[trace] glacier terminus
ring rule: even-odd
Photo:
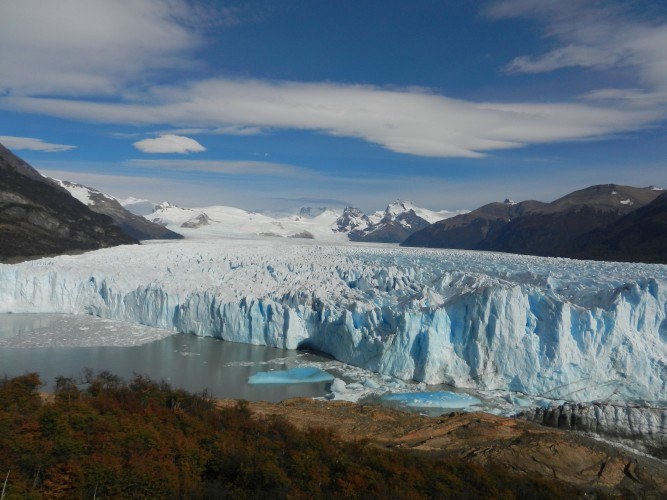
[[[152,243],[99,250],[82,255],[47,258],[10,265],[0,265],[0,312],[39,312],[87,314],[232,341],[293,349],[306,347],[327,353],[345,363],[406,380],[489,390],[508,390],[534,396],[572,401],[611,401],[663,403],[667,400],[667,266],[584,261],[453,250],[408,249],[382,245],[340,245],[280,239],[235,240],[219,239]]]

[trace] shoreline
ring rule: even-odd
[[[578,487],[604,488],[616,492],[619,488],[628,489],[638,496],[651,491],[667,495],[667,462],[627,450],[581,433],[552,428],[516,418],[501,417],[479,412],[470,413],[454,412],[435,417],[430,417],[373,404],[366,405],[341,401],[327,401],[304,398],[293,398],[278,403],[258,402],[246,402],[254,418],[269,418],[274,415],[283,418],[299,429],[324,428],[331,430],[342,439],[350,441],[365,440],[381,448],[402,450],[427,455],[437,459],[453,456],[463,457],[482,465],[497,464],[522,473],[557,478]],[[219,408],[237,405],[239,400],[223,399],[215,401]]]

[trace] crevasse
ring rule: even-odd
[[[552,398],[585,401],[604,399],[664,402],[667,398],[667,266],[587,262],[488,253],[364,246],[329,246],[279,241],[203,240],[113,248],[76,256],[65,256],[0,267],[0,311],[84,313],[233,341],[289,348],[306,346],[326,352],[343,362],[404,379],[486,389],[505,389]]]

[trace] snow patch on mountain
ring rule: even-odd
[[[50,178],[54,182],[61,187],[65,189],[76,199],[87,206],[96,204],[94,198],[100,196],[110,200],[116,200],[115,198],[96,189],[87,187],[73,182]]]

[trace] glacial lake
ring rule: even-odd
[[[186,334],[177,334],[147,327],[92,317],[55,314],[0,314],[0,375],[16,376],[29,372],[38,372],[45,383],[44,390],[51,390],[56,376],[79,377],[86,367],[98,371],[107,370],[128,380],[135,374],[147,375],[156,381],[164,380],[173,385],[196,393],[206,389],[215,397],[270,401],[275,402],[288,398],[325,396],[331,383],[266,384],[252,385],[247,382],[250,376],[260,371],[281,370],[303,366],[330,366],[332,359],[310,353],[228,342]],[[140,345],[121,345],[130,342]]]
[[[380,404],[436,416],[452,410],[481,410],[496,413],[503,407],[509,411],[515,406],[495,397],[478,399],[461,390],[445,386],[427,386],[363,370],[314,353],[222,341],[217,339],[177,333],[135,324],[83,315],[47,314],[0,314],[0,375],[15,376],[31,372],[38,372],[44,384],[43,390],[52,391],[57,375],[79,379],[87,368],[97,372],[106,370],[129,381],[135,374],[145,375],[156,381],[164,380],[174,387],[197,393],[206,390],[214,397],[276,402],[295,397],[324,397]],[[251,378],[270,382],[256,384],[248,383]],[[311,381],[324,377],[328,381]]]

